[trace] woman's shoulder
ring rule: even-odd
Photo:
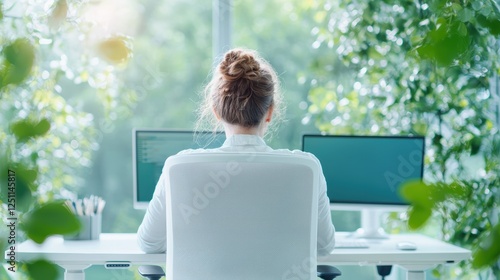
[[[304,157],[311,158],[318,162],[319,164],[319,161],[315,155],[311,153],[296,149],[291,150],[289,149],[275,149],[274,152],[278,153],[294,155],[300,157]]]
[[[259,152],[280,154],[301,157],[311,158],[318,162],[319,164],[319,161],[315,155],[311,153],[296,149],[291,150],[289,149],[269,149],[269,148]],[[200,153],[227,152],[226,150],[220,148],[206,149],[201,148],[199,149],[188,149],[180,151],[177,155],[198,154]],[[241,152],[249,152],[247,151],[238,151]]]
[[[186,149],[179,152],[176,154],[179,155],[191,154],[206,153],[216,152],[219,150],[216,148],[209,149],[203,148],[199,148],[195,149]]]

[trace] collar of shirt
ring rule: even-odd
[[[265,142],[261,137],[256,135],[242,134],[236,134],[226,139],[222,146],[222,148],[226,147],[245,146],[256,146],[267,147],[267,146]]]

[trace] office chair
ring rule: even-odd
[[[323,279],[332,279],[341,274],[339,270],[331,266],[317,265],[316,259],[319,170],[316,161],[305,155],[280,155],[265,153],[214,153],[176,155],[169,158],[163,172],[168,172],[168,181],[164,183],[166,187],[167,223],[166,278],[175,280],[214,279],[218,280],[231,279],[316,279],[318,276]],[[143,276],[153,280],[159,279],[165,275],[159,266],[140,266],[139,271]]]

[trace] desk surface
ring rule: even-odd
[[[101,234],[99,240],[87,241],[67,241],[60,237],[50,237],[41,246],[31,241],[27,241],[20,244],[16,251],[17,261],[29,260],[44,257],[65,268],[65,280],[85,280],[84,270],[91,265],[101,265],[111,262],[125,262],[138,265],[147,264],[166,264],[166,254],[146,254],[141,251],[138,246],[136,234]],[[407,270],[407,280],[425,280],[425,270],[433,267],[438,264],[452,263],[461,261],[470,258],[471,252],[456,246],[418,234],[401,234],[392,236],[388,239],[382,240],[372,240],[369,248],[337,249],[330,255],[318,258],[318,264],[349,265],[399,265]],[[396,244],[401,241],[412,241],[418,246],[416,251],[404,251],[397,249]],[[347,233],[337,233],[335,237],[339,240],[347,237]]]
[[[396,264],[404,266],[415,265],[430,267],[442,263],[454,263],[470,258],[471,252],[467,250],[435,239],[418,234],[400,234],[391,235],[389,239],[377,240],[370,240],[370,248],[337,249],[330,255],[318,258],[318,263],[345,264],[354,264],[363,265],[374,264],[378,265],[391,264]],[[99,240],[85,241],[73,241],[63,240],[60,236],[48,238],[41,246],[31,241],[23,242],[17,249],[17,260],[26,260],[44,257],[59,264],[85,263],[92,264],[104,264],[111,261],[126,261],[137,264],[155,263],[164,265],[166,254],[146,254],[139,249],[136,238],[136,234],[106,234],[101,234]],[[397,249],[396,244],[401,241],[410,241],[416,243],[418,249],[414,251],[404,251]],[[336,233],[337,239],[347,238],[347,233]]]
[[[333,253],[327,256],[318,258],[318,263],[347,264],[360,264],[358,265],[371,264],[381,265],[388,264],[398,264],[403,266],[412,265],[425,265],[431,263],[436,264],[453,263],[468,259],[472,256],[470,251],[457,246],[452,245],[442,241],[419,234],[399,234],[395,235],[391,235],[389,239],[378,239],[368,240],[370,247],[361,249],[335,249]],[[416,244],[417,249],[412,251],[405,251],[397,248],[397,244],[404,241],[409,241]],[[337,233],[335,237],[339,240],[347,237],[348,233]]]
[[[126,261],[138,264],[165,263],[166,254],[147,254],[141,251],[138,246],[136,235],[131,233],[121,234],[102,233],[99,240],[65,240],[59,236],[54,236],[47,239],[43,244],[39,245],[30,240],[22,243],[17,249],[17,256],[19,260],[25,260],[36,259],[40,257],[44,257],[59,264],[83,263],[94,264],[104,264],[111,261]]]

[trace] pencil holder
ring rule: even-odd
[[[102,220],[100,213],[95,215],[87,216],[77,216],[81,224],[81,230],[77,233],[72,235],[68,235],[64,236],[64,240],[98,240],[101,232],[101,218]]]

